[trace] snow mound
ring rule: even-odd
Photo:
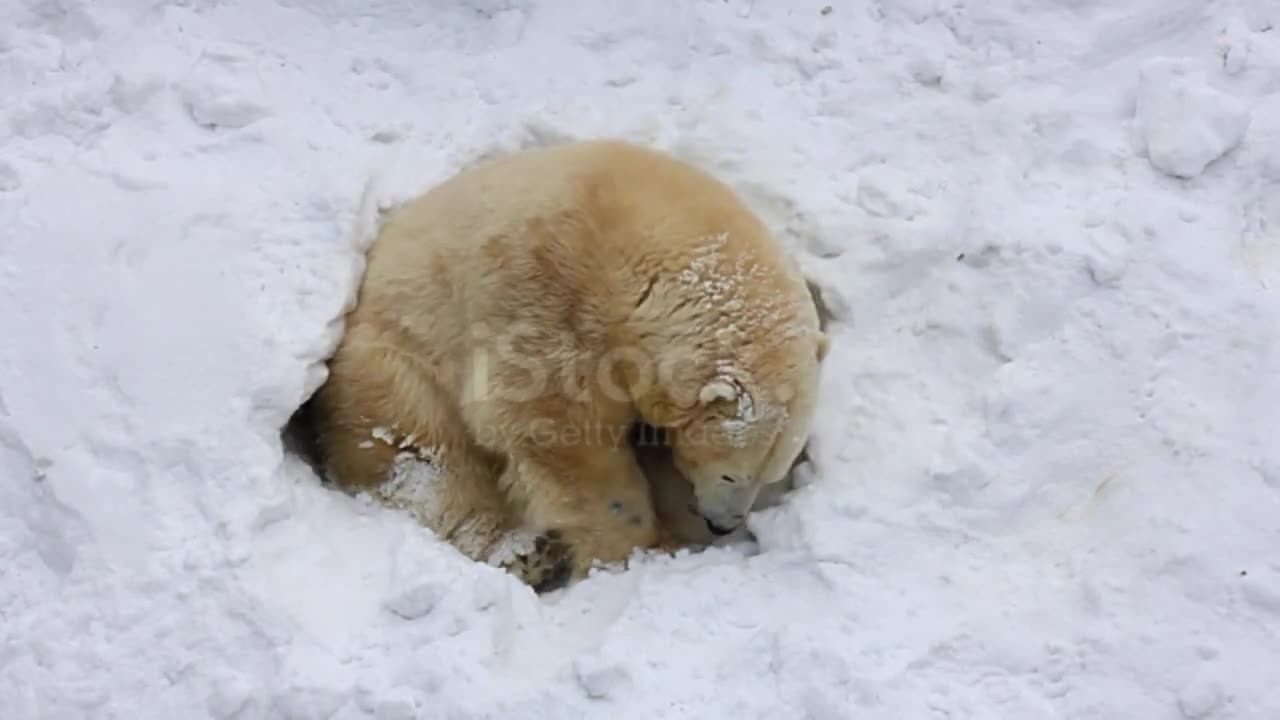
[[[1150,162],[1156,169],[1170,176],[1187,179],[1201,174],[1208,165],[1227,154],[1242,142],[1250,122],[1250,108],[1246,103],[1211,87],[1203,80],[1191,74],[1186,64],[1173,59],[1159,58],[1146,62],[1141,69],[1135,117],[1143,137]]]

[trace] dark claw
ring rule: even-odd
[[[571,563],[567,557],[558,560],[548,573],[543,576],[542,580],[534,585],[533,590],[539,595],[566,587],[571,575]]]
[[[524,561],[537,572],[529,573],[537,578],[530,583],[536,594],[542,594],[566,587],[571,579],[573,567],[573,549],[564,541],[561,531],[552,529],[534,538],[534,550]]]

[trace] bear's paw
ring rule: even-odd
[[[539,595],[566,587],[573,576],[574,560],[574,553],[571,546],[558,530],[549,530],[534,539],[532,550],[518,554],[507,564],[507,570],[527,584]]]

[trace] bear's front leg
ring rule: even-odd
[[[341,489],[354,493],[366,492],[382,503],[406,511],[441,538],[475,561],[486,561],[508,535],[513,522],[496,482],[502,467],[501,457],[479,447],[468,436],[454,400],[442,389],[429,365],[419,362],[370,323],[357,320],[348,320],[348,330],[329,362],[329,376],[311,401],[310,412],[315,427],[319,458],[325,472]]]
[[[509,568],[540,593],[557,589],[585,576],[594,564],[623,564],[636,549],[663,545],[654,511],[649,486],[629,446],[584,445],[518,448],[500,481],[508,495],[523,511],[524,524],[540,538],[532,552],[516,559]]]

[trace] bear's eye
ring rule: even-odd
[[[731,476],[727,475],[722,475],[721,480],[729,484],[733,484],[737,482],[735,478]]]

